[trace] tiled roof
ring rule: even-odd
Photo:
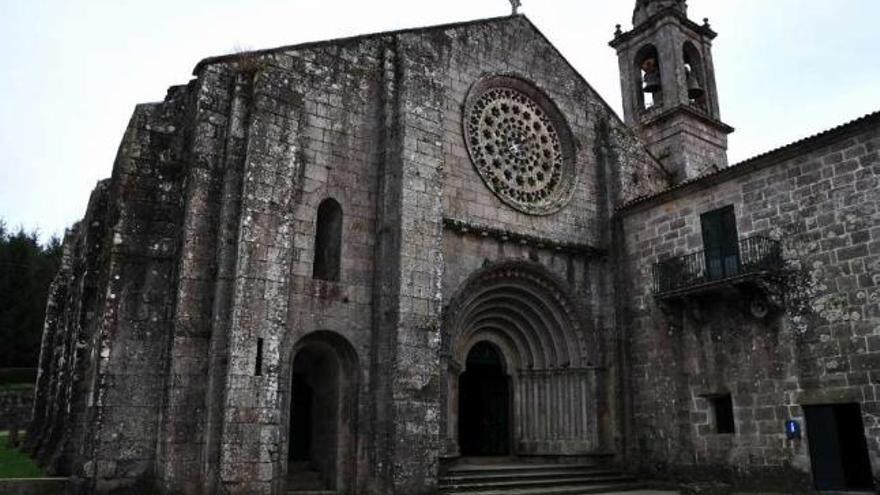
[[[880,110],[841,125],[758,155],[736,164],[705,175],[686,180],[657,193],[641,196],[634,199],[618,207],[616,211],[624,211],[641,204],[654,200],[659,200],[671,195],[675,192],[691,187],[720,182],[729,178],[738,176],[746,172],[779,163],[805,153],[809,151],[829,144],[864,126],[880,125]]]

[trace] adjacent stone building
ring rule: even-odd
[[[880,217],[878,192],[880,167],[880,114],[873,115],[623,206],[618,212],[624,238],[626,318],[633,431],[628,447],[646,470],[701,470],[709,466],[811,486],[810,472],[817,474],[816,487],[828,489],[857,488],[870,490],[880,457],[880,428],[877,397],[880,318]],[[724,226],[734,241],[715,242],[712,226],[718,217],[733,219]],[[803,432],[786,432],[789,420]]]
[[[205,59],[197,65],[191,83],[171,88],[163,102],[137,106],[119,150],[112,177],[96,187],[85,216],[66,236],[64,264],[50,295],[29,448],[52,472],[68,475],[82,492],[251,493],[428,494],[531,487],[532,491],[626,487],[630,477],[589,472],[589,466],[620,467],[662,477],[744,477],[799,487],[866,488],[880,472],[880,426],[875,385],[880,368],[880,228],[877,221],[880,113],[728,168],[725,137],[733,130],[721,121],[711,53],[712,28],[689,21],[684,0],[638,0],[631,32],[618,31],[612,43],[619,53],[626,120],[621,120],[526,17],[515,16],[314,43]],[[486,456],[522,477],[469,478],[458,468]]]

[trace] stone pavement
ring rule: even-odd
[[[612,494],[598,494],[601,495],[680,495],[680,492],[676,491],[669,491],[647,490],[635,490],[637,491],[615,492]]]

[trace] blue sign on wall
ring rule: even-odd
[[[790,420],[786,422],[786,435],[789,440],[800,439],[801,437],[801,427],[798,421]]]

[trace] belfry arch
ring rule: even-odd
[[[443,328],[445,373],[445,420],[446,456],[451,457],[481,455],[569,455],[588,454],[598,450],[597,387],[593,335],[565,283],[538,264],[515,261],[497,264],[474,273],[463,284],[446,309]],[[510,443],[508,452],[502,452],[500,448],[488,453],[475,452],[461,435],[473,430],[474,421],[489,424],[485,418],[461,417],[482,410],[498,410],[499,403],[482,408],[463,404],[473,392],[461,387],[472,383],[467,377],[474,366],[474,350],[482,347],[497,353],[501,369],[509,381],[509,413]],[[504,396],[504,379],[496,374],[497,391],[485,390],[486,379],[481,383],[483,400]]]

